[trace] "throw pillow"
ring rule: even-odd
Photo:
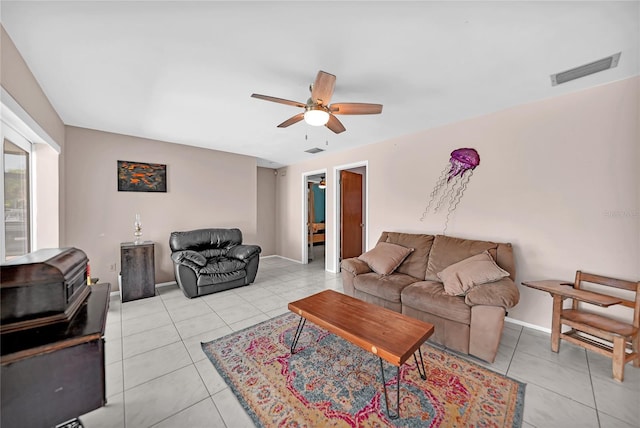
[[[392,232],[384,232],[387,238],[382,241],[403,246],[409,248],[415,249],[397,269],[397,272],[409,275],[421,280],[424,279],[427,263],[428,256],[432,246],[434,239],[433,235]]]
[[[443,282],[445,293],[450,295],[459,296],[463,296],[472,288],[478,285],[494,282],[511,274],[498,266],[490,255],[488,251],[484,252],[468,258],[447,267],[437,274],[438,278]]]
[[[471,240],[441,235],[437,235],[434,240],[432,247],[429,253],[425,280],[439,281],[437,274],[447,267],[453,264],[475,255],[479,254],[488,249],[494,257],[499,244],[487,241]]]
[[[380,275],[389,275],[404,261],[406,257],[414,251],[414,249],[395,244],[384,242],[379,242],[373,249],[359,256],[358,258],[368,264],[371,269]]]

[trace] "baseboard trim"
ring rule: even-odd
[[[508,317],[505,317],[505,321],[514,324],[529,328],[550,334],[552,329],[543,327],[533,324],[529,323],[519,320]]]
[[[277,255],[273,256],[281,259],[293,262],[300,264],[304,264],[301,261],[293,259],[288,258],[283,256]]]
[[[168,282],[158,283],[154,286],[157,288],[159,288],[168,286],[177,285],[177,282],[175,281],[170,281]]]
[[[156,289],[159,288],[175,285],[177,285],[176,281],[168,281],[170,282],[157,283],[155,286]],[[110,292],[110,298],[116,297],[120,298],[120,290],[115,290]]]

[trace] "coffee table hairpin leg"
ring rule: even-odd
[[[295,354],[295,348],[299,339],[304,326],[307,319],[301,316],[300,319],[297,329],[292,342],[290,350],[292,355]]]
[[[397,367],[397,382],[396,405],[396,409],[395,413],[391,413],[388,399],[386,381],[384,375],[384,370],[382,358],[379,358],[381,370],[382,380],[385,398],[385,402],[387,411],[387,415],[390,419],[394,420],[399,418],[400,377],[400,366]],[[420,365],[418,362],[415,352],[414,353],[414,358],[416,362],[416,366],[420,375],[421,379],[426,380],[426,372],[422,355],[420,347],[418,349],[418,353],[420,357]],[[421,371],[420,366],[423,366]]]

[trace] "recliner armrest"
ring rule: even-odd
[[[205,256],[196,251],[190,250],[184,250],[180,251],[172,252],[171,256],[172,260],[176,263],[182,264],[190,266],[189,262],[201,267],[205,266],[207,264],[207,260]]]
[[[346,271],[354,275],[358,275],[370,272],[372,271],[368,264],[361,260],[357,258],[351,258],[347,259],[341,261],[341,268]]]
[[[230,258],[234,258],[242,260],[247,260],[261,253],[261,247],[257,245],[246,245],[242,244],[233,247],[228,250],[226,256]]]
[[[470,306],[482,305],[503,307],[506,310],[516,305],[519,301],[519,290],[513,281],[508,277],[494,282],[475,286],[465,295],[465,303]]]

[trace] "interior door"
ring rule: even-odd
[[[347,171],[341,171],[340,188],[340,260],[358,256],[362,254],[363,230],[363,213],[362,206],[363,196],[362,181],[363,175]]]
[[[315,210],[314,203],[314,195],[312,185],[314,184],[311,182],[307,182],[307,195],[308,201],[307,208],[307,238],[308,258],[309,262],[314,259],[313,243],[313,235],[312,224],[314,221],[314,214]]]

